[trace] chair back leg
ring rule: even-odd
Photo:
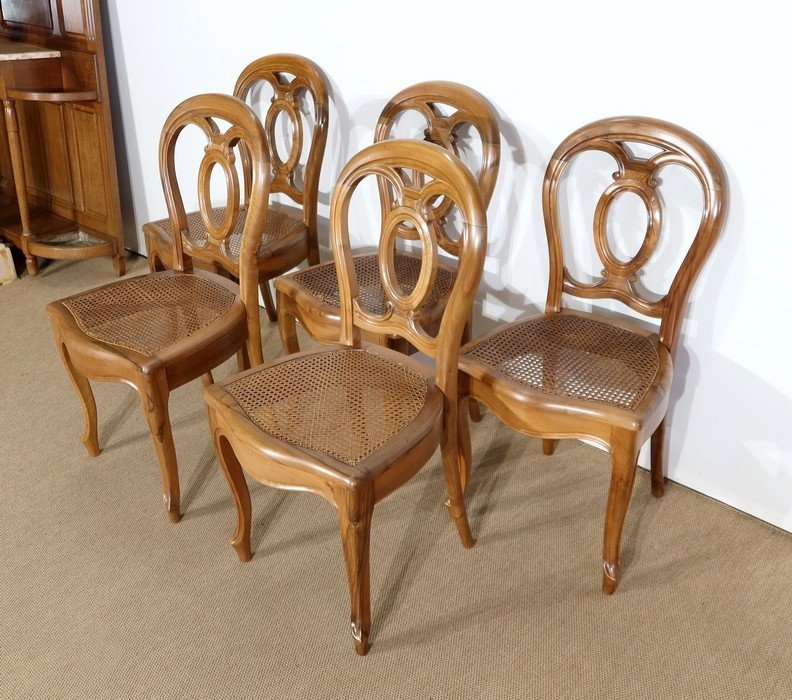
[[[277,293],[277,305],[278,327],[282,345],[284,350],[284,355],[294,354],[300,351],[296,328],[296,318],[291,308],[293,302],[289,296],[278,290]]]
[[[249,355],[246,344],[243,344],[237,352],[236,354],[237,364],[238,371],[241,372],[251,368],[251,365]]]
[[[650,451],[651,455],[651,486],[653,496],[659,498],[663,496],[665,491],[664,471],[665,455],[665,418],[657,428],[651,437]]]
[[[278,320],[277,311],[272,296],[269,279],[265,278],[262,275],[259,279],[259,288],[264,304],[267,315],[270,322],[274,322]]]
[[[448,498],[446,504],[457,529],[461,542],[465,548],[471,548],[475,543],[469,524],[465,505],[463,484],[467,484],[469,473],[469,455],[463,439],[460,443],[460,432],[458,423],[464,423],[462,430],[467,432],[467,407],[462,401],[464,410],[452,411],[441,439],[441,451]]]

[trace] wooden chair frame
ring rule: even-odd
[[[410,140],[394,140],[372,145],[354,157],[343,170],[334,191],[331,206],[331,241],[339,274],[341,322],[340,344],[290,355],[207,388],[204,393],[215,446],[237,506],[239,523],[231,542],[242,562],[250,559],[251,502],[242,466],[253,479],[277,488],[306,490],[324,497],[337,508],[347,568],[351,600],[351,627],[357,653],[366,654],[370,629],[369,560],[370,526],[374,505],[409,480],[441,446],[451,516],[466,547],[474,545],[468,524],[460,476],[470,455],[469,435],[457,431],[457,363],[462,336],[482,271],[486,246],[486,218],[484,201],[472,175],[459,159],[436,145]],[[428,383],[423,407],[414,419],[380,447],[353,466],[320,451],[301,447],[259,428],[227,388],[254,374],[313,355],[328,354],[353,347],[421,375]],[[348,203],[359,183],[367,176],[387,178],[396,191],[399,204],[393,208],[382,230],[379,264],[389,305],[385,316],[372,316],[361,306],[348,229]],[[463,221],[458,273],[436,338],[422,329],[414,313],[432,289],[439,259],[437,231],[426,222],[426,202],[438,194],[452,198],[459,208]],[[394,245],[401,223],[413,223],[422,243],[423,266],[417,286],[407,295],[395,281],[393,265]],[[436,360],[434,369],[401,353],[361,340],[365,333],[399,335]],[[432,180],[417,190],[406,185],[400,173],[406,168],[426,173]]]
[[[430,81],[416,84],[401,91],[386,104],[376,124],[374,142],[378,143],[390,139],[398,118],[406,112],[417,112],[425,118],[427,124],[423,139],[458,155],[457,131],[466,124],[471,126],[478,132],[482,145],[482,160],[477,181],[485,206],[489,204],[496,184],[500,155],[500,135],[495,110],[480,93],[464,85],[445,81]],[[275,279],[280,337],[286,354],[296,353],[300,350],[296,332],[296,319],[314,340],[324,343],[338,343],[341,324],[340,307],[323,302],[310,293],[290,274]],[[446,219],[452,208],[451,202],[445,201],[431,207],[432,217],[430,225],[434,230],[440,247],[452,255],[457,256],[459,245],[448,236],[445,226]],[[364,331],[364,339],[408,353],[413,349],[399,334]],[[436,331],[446,304],[442,301],[419,312],[422,327]],[[387,220],[392,204],[386,178],[378,181],[383,222]],[[415,232],[401,226],[398,230],[400,238],[416,240]],[[449,105],[454,111],[445,117],[437,105]],[[455,266],[441,260],[438,265],[453,274]],[[465,330],[465,339],[470,340],[471,328],[469,323]]]
[[[653,384],[634,410],[569,396],[549,395],[533,389],[480,362],[471,354],[472,350],[507,330],[535,320],[519,321],[500,328],[463,348],[460,364],[460,397],[473,397],[490,407],[509,427],[528,435],[542,437],[544,454],[551,455],[557,438],[589,438],[608,448],[612,456],[612,475],[606,510],[603,552],[603,593],[613,594],[620,578],[620,539],[634,480],[639,449],[651,437],[652,492],[657,498],[664,494],[664,424],[673,372],[672,359],[683,315],[685,300],[723,225],[727,196],[726,178],[717,156],[703,141],[689,131],[660,120],[635,117],[619,117],[594,122],[571,134],[555,151],[546,172],[543,189],[543,206],[550,260],[550,275],[545,316],[576,313],[563,308],[562,298],[564,294],[590,299],[606,298],[619,300],[635,311],[660,320],[659,333],[651,333],[630,324],[598,319],[651,339],[658,353],[658,370]],[[613,181],[599,200],[594,214],[594,235],[597,252],[603,266],[602,278],[588,285],[575,279],[564,265],[558,198],[561,177],[572,160],[582,152],[592,150],[606,151],[619,165]],[[703,211],[698,231],[665,296],[651,300],[643,294],[636,278],[655,250],[661,230],[661,202],[656,190],[658,171],[673,163],[693,172],[704,193]],[[608,210],[616,197],[622,192],[633,192],[642,198],[649,214],[645,240],[636,255],[625,263],[611,251],[606,231]],[[642,143],[661,150],[647,160],[634,157],[627,143]]]
[[[269,285],[270,280],[295,267],[305,259],[312,265],[319,263],[317,212],[319,179],[327,140],[329,105],[327,82],[320,68],[307,58],[292,54],[274,54],[255,60],[241,72],[234,89],[234,96],[245,102],[255,86],[264,82],[269,83],[275,91],[271,104],[262,119],[272,173],[270,193],[283,193],[301,208],[306,235],[289,238],[266,254],[258,257],[260,290],[270,322],[278,318]],[[143,226],[151,271],[175,268],[170,253],[171,244],[164,233],[153,222]],[[294,183],[305,136],[298,112],[300,101],[309,94],[313,103],[314,121],[302,187]],[[197,267],[215,271],[218,267],[237,277],[236,266],[224,257],[218,257],[209,249],[196,247],[185,241],[184,247],[194,259]],[[280,113],[285,114],[291,124],[292,134],[289,155],[284,163],[276,146],[275,129]],[[241,155],[246,204],[251,183],[251,169],[249,156],[242,151]],[[269,205],[275,210],[289,211],[279,205]]]
[[[201,212],[210,233],[209,244],[217,258],[233,258],[227,246],[227,235],[234,230],[239,209],[240,193],[234,165],[234,150],[243,141],[251,156],[249,212],[242,235],[241,250],[237,262],[240,278],[239,286],[227,278],[192,268],[192,261],[183,248],[181,236],[174,236],[172,253],[176,269],[113,283],[93,291],[118,289],[142,279],[165,280],[182,275],[194,275],[226,290],[234,297],[227,311],[199,331],[152,354],[147,354],[119,343],[101,339],[85,330],[70,309],[70,303],[86,293],[51,303],[47,308],[62,359],[82,402],[85,424],[82,440],[91,456],[99,455],[96,407],[89,380],[125,382],[138,391],[161,468],[166,511],[172,523],[180,520],[180,492],[176,457],[168,410],[169,392],[200,376],[206,386],[213,381],[210,371],[236,353],[240,369],[262,361],[258,300],[256,252],[266,216],[270,171],[263,128],[253,111],[239,99],[224,95],[208,94],[189,98],[174,109],[163,127],[159,151],[162,181],[168,212],[175,232],[186,228],[186,215],[174,168],[174,151],[178,136],[189,125],[197,126],[206,136],[207,144],[198,177]],[[214,218],[208,196],[208,180],[214,166],[220,166],[227,176],[229,201],[226,218],[218,223]],[[224,132],[220,131],[214,119],[224,120],[232,125]]]

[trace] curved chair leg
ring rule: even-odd
[[[554,453],[557,441],[552,439],[543,439],[542,442],[543,450],[543,454],[550,457]]]
[[[214,382],[213,376],[211,370],[202,375],[201,376],[201,381],[203,386],[206,387],[211,386]]]
[[[156,249],[150,249],[148,253],[148,263],[149,269],[151,273],[161,272],[166,270],[166,268],[158,254]]]
[[[635,476],[639,447],[637,433],[621,429],[614,429],[611,441],[612,473],[606,511],[603,550],[603,570],[602,589],[604,594],[611,595],[616,589],[621,575],[620,554],[620,542],[625,518],[629,504]]]
[[[269,321],[274,322],[278,320],[277,310],[271,293],[269,280],[260,275],[259,282],[259,287]]]
[[[370,531],[374,503],[373,484],[366,482],[358,488],[339,490],[336,496],[340,531],[343,547],[348,577],[351,605],[351,630],[357,654],[366,655],[371,624],[370,603]]]
[[[162,475],[164,504],[170,521],[176,523],[181,519],[180,506],[180,493],[177,463],[168,410],[169,391],[166,378],[160,373],[145,378],[141,378],[137,387],[149,427],[153,444],[159,461]]]
[[[251,368],[251,365],[249,355],[246,344],[243,344],[237,352],[236,354],[237,364],[238,371],[241,372]]]
[[[462,484],[466,482],[466,476],[463,480],[461,473],[467,471],[468,467],[462,464],[462,460],[465,459],[465,451],[461,444],[463,441],[459,436],[458,428],[455,424],[452,429],[446,428],[442,439],[441,450],[448,497],[446,504],[457,528],[462,543],[465,548],[471,548],[475,543],[468,521],[465,504]],[[457,423],[465,422],[464,430],[467,430],[467,415],[465,411],[457,411]]]
[[[228,440],[219,434],[215,439],[215,447],[218,458],[232,493],[237,508],[238,520],[237,528],[230,542],[236,551],[241,562],[251,561],[252,555],[250,542],[252,511],[249,489],[241,466]]]
[[[300,351],[299,343],[296,330],[296,320],[294,315],[288,311],[288,302],[283,292],[277,291],[278,307],[278,329],[285,355],[293,354]]]
[[[97,418],[97,413],[95,401],[91,386],[87,378],[76,370],[70,359],[66,345],[60,341],[58,345],[64,365],[80,398],[82,404],[84,417],[84,429],[81,439],[91,457],[99,456],[100,450],[98,441]]]
[[[651,487],[653,496],[659,498],[664,495],[665,487],[664,474],[665,452],[665,418],[657,428],[651,437],[650,449],[651,459]]]

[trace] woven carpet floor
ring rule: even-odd
[[[162,505],[159,471],[136,394],[123,384],[96,384],[102,454],[91,460],[80,442],[82,411],[53,344],[44,308],[46,302],[113,279],[109,260],[51,263],[36,279],[24,278],[0,290],[0,698],[179,698],[455,698],[705,699],[792,698],[792,536],[673,483],[662,500],[651,498],[647,473],[640,471],[624,534],[624,576],[617,594],[607,599],[600,592],[600,544],[609,474],[609,456],[575,441],[562,442],[553,457],[543,457],[540,441],[513,434],[490,414],[473,430],[475,467],[468,500],[477,546],[464,551],[444,506],[444,485],[437,457],[404,488],[375,508],[372,539],[372,648],[367,658],[356,657],[349,632],[347,587],[335,512],[319,497],[252,485],[254,560],[242,565],[227,542],[235,524],[235,510],[209,441],[199,381],[174,393],[171,408],[182,483],[183,521],[169,525]],[[265,357],[280,353],[276,328],[264,322]],[[145,271],[145,259],[133,259],[129,275]],[[215,373],[225,377],[233,368],[227,364]]]

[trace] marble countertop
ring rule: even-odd
[[[61,55],[59,50],[51,49],[5,38],[0,38],[0,61],[7,61],[50,58],[56,58]]]

